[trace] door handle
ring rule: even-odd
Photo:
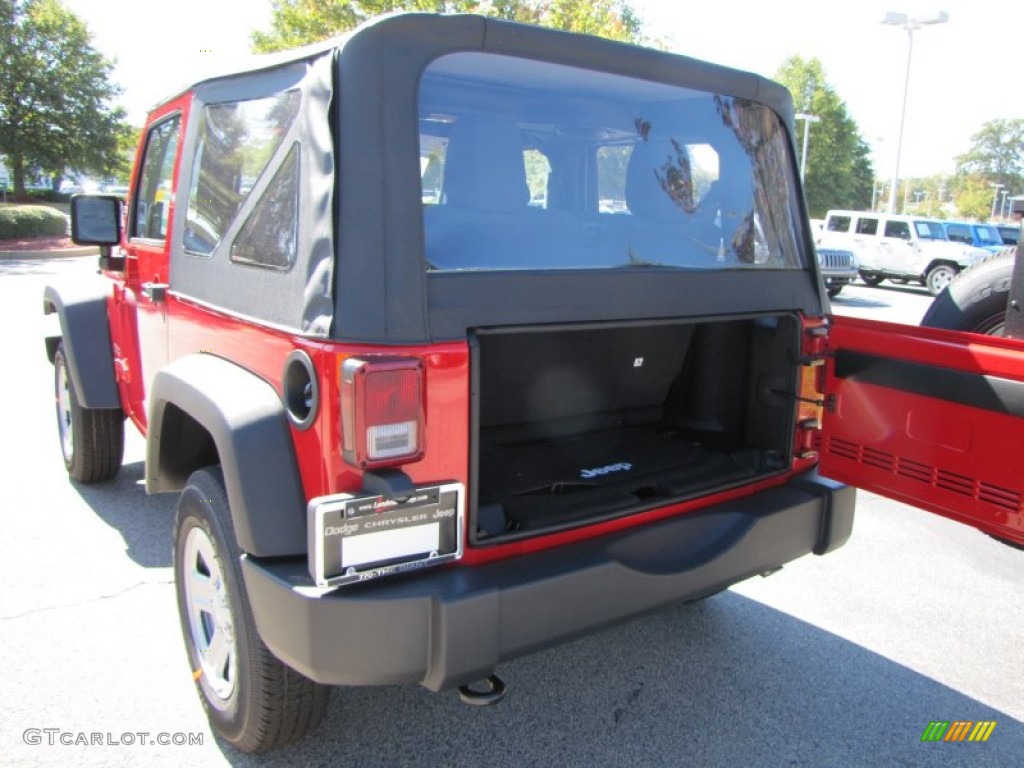
[[[158,283],[148,282],[142,284],[142,294],[155,303],[160,303],[165,301],[167,292],[169,285],[165,283]]]

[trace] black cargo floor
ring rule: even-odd
[[[759,453],[755,451],[712,452],[684,436],[648,426],[616,429],[553,441],[498,445],[485,443],[480,451],[479,477],[480,505],[499,505],[510,530],[526,530],[571,522],[587,516],[599,517],[656,500],[684,496],[696,490],[749,477],[756,473]]]

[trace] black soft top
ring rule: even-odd
[[[282,291],[270,284],[240,291],[234,281],[212,289],[196,272],[182,291],[220,305],[218,293],[230,291],[242,314],[263,318],[266,306],[277,307],[271,319],[283,327],[354,342],[409,344],[464,338],[473,327],[520,324],[636,320],[742,312],[821,311],[820,295],[814,270],[684,273],[636,270],[444,273],[425,270],[418,125],[418,92],[421,74],[437,58],[457,51],[494,53],[633,77],[741,98],[764,104],[782,117],[792,144],[793,106],[787,89],[760,76],[682,56],[597,38],[473,15],[394,14],[369,22],[343,38],[274,56],[256,58],[251,68],[204,80],[193,89],[206,102],[272,88],[282,72],[330,59],[332,76],[310,106],[331,122],[334,152],[330,195],[321,182],[313,212],[304,201],[300,227],[317,229],[319,254],[296,268],[294,279],[308,279],[305,290],[297,283]],[[330,232],[332,259],[323,252],[325,231]],[[814,254],[804,227],[800,247]]]

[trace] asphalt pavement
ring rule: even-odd
[[[124,469],[113,483],[86,488],[69,483],[61,463],[53,412],[52,370],[43,351],[42,285],[55,275],[71,280],[94,269],[93,259],[27,260],[0,260],[0,347],[4,360],[0,394],[6,406],[0,443],[0,663],[5,674],[0,722],[0,763],[7,765],[150,765],[553,766],[1020,766],[1024,738],[1024,555],[964,526],[867,494],[861,494],[853,538],[835,554],[799,560],[769,578],[755,578],[701,603],[678,607],[502,666],[498,671],[511,690],[502,705],[478,710],[461,704],[453,693],[434,694],[415,686],[335,690],[327,716],[315,734],[302,743],[259,758],[242,755],[212,736],[194,691],[177,621],[170,558],[173,496],[146,497],[142,484],[143,441],[130,429]],[[835,312],[917,323],[930,299],[922,289],[854,286],[835,299]],[[922,743],[923,731],[934,720],[997,721],[986,743]]]

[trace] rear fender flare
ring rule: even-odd
[[[218,460],[222,469],[238,544],[242,551],[261,557],[300,555],[306,552],[306,503],[285,408],[274,388],[253,373],[226,360],[207,354],[193,354],[171,362],[156,374],[150,394],[146,463],[146,487],[148,494],[182,490],[189,474],[203,464]],[[194,422],[211,437],[217,457],[192,447],[183,443],[182,435],[196,436],[180,429],[184,421]]]

